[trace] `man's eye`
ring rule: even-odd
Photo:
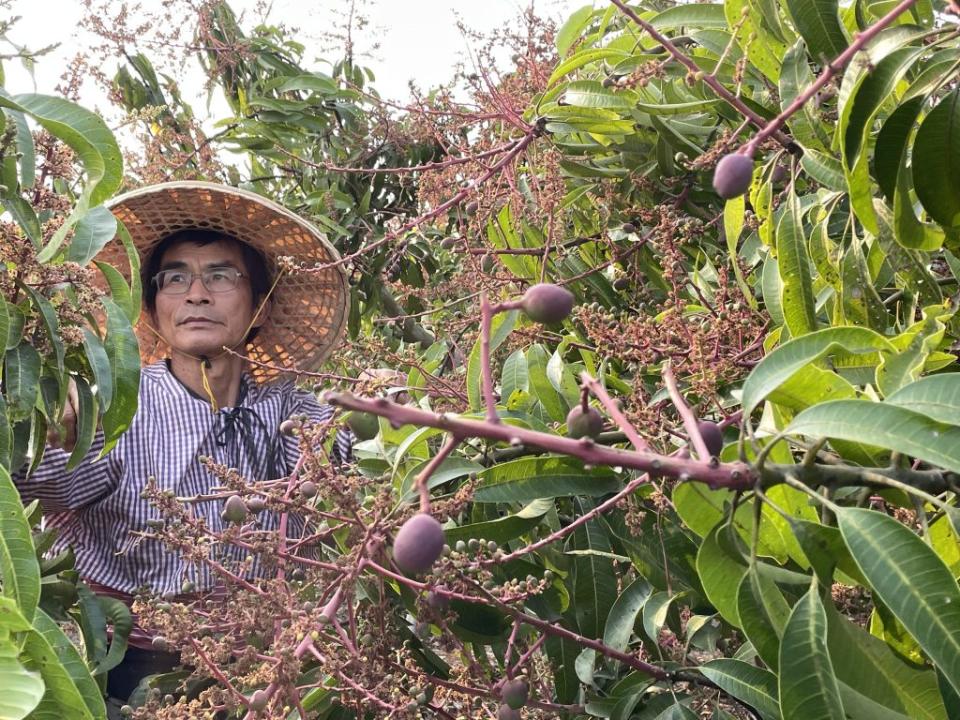
[[[228,281],[232,278],[229,270],[225,269],[222,270],[216,269],[209,271],[208,276],[209,279],[215,282]]]
[[[187,281],[186,273],[180,272],[167,272],[166,275],[165,284],[170,285],[180,285],[186,283]]]

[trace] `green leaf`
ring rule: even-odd
[[[839,687],[827,648],[827,617],[815,584],[794,606],[782,636],[779,664],[779,691],[781,711],[784,720],[845,720]]]
[[[720,658],[706,663],[698,668],[701,673],[727,693],[753,708],[765,720],[777,720],[781,717],[778,699],[777,677],[771,672],[739,660]]]
[[[605,645],[618,651],[623,652],[627,647],[634,628],[637,616],[653,592],[653,588],[644,578],[640,577],[635,580],[622,592],[613,605],[609,613],[604,631],[603,640]]]
[[[111,404],[114,391],[114,384],[109,357],[99,337],[90,328],[83,328],[85,353],[97,387],[97,394],[101,411],[106,411]]]
[[[516,391],[527,391],[529,386],[528,377],[528,369],[526,357],[522,349],[518,349],[511,354],[504,363],[503,369],[501,373],[501,398],[505,401]]]
[[[781,637],[790,613],[790,608],[774,581],[759,574],[755,568],[750,568],[741,580],[737,595],[737,614],[740,621],[740,626],[747,638],[753,645],[761,659],[774,671],[778,668]]]
[[[796,338],[816,330],[815,298],[813,290],[810,263],[798,197],[791,191],[786,208],[777,227],[776,237],[778,268],[782,285],[781,298],[785,322],[792,336]]]
[[[922,378],[901,388],[885,399],[885,403],[900,406],[923,414],[939,422],[947,424],[956,424],[960,415],[960,373],[943,373]]]
[[[901,160],[909,137],[913,130],[917,118],[924,105],[924,98],[920,96],[905,101],[890,114],[884,122],[877,137],[874,154],[874,172],[879,186],[886,197],[892,201],[895,193],[897,178],[901,165]]]
[[[558,53],[562,58],[579,38],[585,27],[593,15],[593,5],[591,4],[580,8],[570,15],[566,22],[562,25],[558,31],[555,39],[555,43]]]
[[[38,396],[42,361],[38,352],[26,341],[24,341],[6,353],[3,379],[7,405],[8,418],[12,422],[28,418],[32,412]]]
[[[856,562],[878,596],[916,640],[935,665],[955,689],[960,691],[960,588],[947,567],[932,549],[911,531],[895,520],[879,512],[857,508],[838,508],[837,515],[839,528]]]
[[[784,55],[779,82],[781,111],[787,108],[801,92],[815,80],[810,68],[805,43],[799,39]],[[795,138],[806,149],[802,161],[807,161],[807,156],[812,149],[827,151],[827,144],[822,136],[820,124],[810,103],[806,103],[788,121],[790,130]],[[840,175],[840,185],[843,186],[842,169]]]
[[[66,251],[66,260],[85,265],[110,241],[115,237],[117,230],[117,220],[109,209],[101,205],[89,210],[76,224],[73,237]]]
[[[456,478],[465,476],[471,473],[483,471],[484,467],[478,463],[460,457],[449,457],[430,475],[427,484],[429,490]],[[409,502],[418,498],[418,494],[414,486],[416,476],[426,468],[433,459],[427,458],[409,469],[401,482],[399,492],[404,501]],[[414,437],[412,433],[407,439]]]
[[[562,62],[555,68],[548,81],[548,85],[551,85],[559,79],[573,71],[588,64],[596,61],[614,58],[621,60],[628,58],[630,54],[624,50],[588,48],[577,52]]]
[[[21,615],[31,622],[40,597],[40,572],[33,543],[30,525],[25,517],[19,494],[6,468],[0,467],[0,573],[3,595],[16,600]]]
[[[40,313],[47,339],[53,348],[57,367],[62,372],[64,356],[64,345],[60,337],[58,315],[50,301],[33,288],[22,284],[22,287],[30,298],[32,303]]]
[[[615,92],[602,86],[600,82],[592,80],[579,80],[569,84],[565,92],[564,99],[571,107],[588,108],[597,108],[629,110],[635,106],[635,97],[631,99],[635,94],[628,91]]]
[[[930,354],[936,351],[944,337],[945,321],[949,320],[953,312],[940,306],[935,306],[923,310],[923,319],[913,325],[892,341],[901,349],[898,353],[884,355],[881,363],[876,369],[876,384],[881,393],[886,396],[917,379],[920,375]]]
[[[827,606],[829,652],[840,682],[886,708],[916,720],[948,720],[939,690],[936,672],[916,665],[905,660],[886,643],[850,621],[831,606]],[[844,694],[845,710],[853,710],[846,707],[847,698]]]
[[[940,423],[922,414],[898,406],[862,400],[838,400],[820,404],[803,411],[788,426],[787,431],[793,434],[802,434],[811,437],[825,437],[860,442],[900,452],[953,471],[960,472],[960,426]]]
[[[98,407],[97,398],[93,394],[89,385],[84,378],[77,376],[74,380],[76,387],[79,406],[76,410],[76,442],[65,467],[66,472],[74,469],[86,455],[90,448],[96,433],[98,414]]]
[[[917,196],[930,217],[947,229],[960,229],[960,90],[953,90],[926,116],[917,132],[912,151],[913,181]]]
[[[128,318],[112,300],[105,296],[100,299],[107,314],[106,349],[110,364],[114,394],[108,408],[102,418],[102,426],[105,437],[105,444],[101,456],[107,453],[122,433],[129,427],[137,408],[140,373],[140,358],[137,338]]]
[[[823,65],[825,61],[831,61],[846,49],[848,42],[838,16],[838,5],[836,0],[787,0],[787,6],[796,28],[809,47],[811,55],[817,64]]]
[[[8,302],[0,295],[0,355],[3,355],[8,347],[11,334],[11,324],[12,324]]]
[[[588,554],[574,554],[571,564],[572,572],[568,582],[572,583],[571,604],[579,632],[588,638],[600,638],[617,593],[617,577],[613,560],[608,557],[611,549],[608,539],[597,521],[591,520],[576,529],[567,544],[567,550],[592,551]],[[586,511],[577,500],[578,516]]]
[[[727,29],[728,25],[723,4],[702,3],[704,4],[678,5],[668,8],[651,19],[650,22],[653,27],[659,29],[668,29],[682,27]]]
[[[46,687],[46,692],[34,715],[39,718],[52,718],[63,717],[64,711],[69,708],[70,719],[92,720],[106,717],[106,709],[102,695],[79,653],[57,624],[39,608],[34,618],[34,630],[27,635],[24,647],[24,656],[29,659],[30,668],[39,670]]]
[[[897,351],[891,342],[873,330],[856,327],[835,327],[816,331],[805,336],[788,341],[765,357],[751,372],[744,384],[742,398],[744,413],[748,415],[762,402],[765,397],[805,366],[831,354],[835,354],[841,351],[851,354],[862,354],[880,351]]]
[[[467,391],[471,410],[476,411],[482,409],[483,401],[481,389],[481,339],[478,338],[468,358],[467,371]],[[500,314],[493,317],[491,324],[490,341],[490,353],[492,354],[509,335],[516,323],[519,311],[515,310]]]
[[[12,97],[0,95],[0,106],[27,113],[52,134],[67,143],[77,154],[87,176],[82,192],[73,212],[61,226],[37,258],[41,263],[52,259],[69,230],[79,218],[83,216],[90,205],[98,205],[111,196],[120,185],[122,178],[122,157],[114,136],[100,116],[62,98],[43,95],[25,94]]]
[[[586,472],[580,460],[567,457],[526,457],[492,466],[479,474],[480,483],[473,498],[480,503],[507,502],[530,502],[536,499],[582,495],[587,496],[599,496],[619,491],[621,482],[610,468],[598,467]]]
[[[697,555],[696,566],[707,597],[712,605],[728,621],[739,628],[740,622],[737,612],[737,594],[742,577],[747,573],[747,567],[737,547],[737,537],[728,525],[720,523],[704,538]]]
[[[0,687],[3,691],[0,695],[0,718],[7,720],[20,720],[27,717],[39,703],[44,693],[44,684],[39,673],[28,671],[18,660],[19,649],[16,644],[0,633]]]
[[[479,539],[481,538],[503,544],[515,539],[540,523],[542,517],[554,508],[554,500],[547,498],[542,498],[532,501],[515,514],[511,514],[492,520],[468,524],[453,528],[445,528],[446,543],[452,545],[459,540]]]
[[[133,325],[136,316],[132,294],[123,275],[114,267],[108,263],[99,261],[94,261],[104,278],[110,291],[110,298],[120,308]]]
[[[545,643],[547,653],[553,673],[554,687],[558,703],[571,703],[576,700],[580,687],[575,666],[576,659],[582,648],[575,642],[566,638],[560,638],[550,634]]]
[[[527,349],[526,354],[528,366],[528,376],[530,392],[541,404],[550,420],[557,422],[564,422],[567,414],[567,408],[566,404],[552,384],[547,374],[547,369],[549,362],[549,355],[542,345],[534,344]]]

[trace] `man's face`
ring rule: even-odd
[[[153,315],[154,326],[169,345],[173,354],[215,357],[221,353],[223,346],[234,348],[241,347],[248,331],[255,311],[248,272],[239,247],[234,243],[218,242],[202,245],[186,241],[168,249],[161,258],[160,271],[177,270],[193,273],[194,278],[184,294],[171,294],[158,290]],[[234,289],[223,292],[211,292],[202,283],[200,273],[211,268],[231,268],[243,273]],[[267,312],[263,312],[252,327],[260,327]]]

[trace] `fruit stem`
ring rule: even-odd
[[[616,402],[612,399],[599,381],[585,371],[581,375],[581,381],[584,387],[590,390],[599,400],[604,408],[620,429],[627,437],[638,452],[646,452],[650,449],[648,444],[638,433],[620,409]]]
[[[415,481],[417,490],[420,498],[420,512],[425,513],[430,513],[430,495],[429,491],[428,480],[436,470],[457,446],[461,440],[456,435],[451,433],[436,455],[432,458],[428,464],[417,476]]]

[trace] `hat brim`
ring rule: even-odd
[[[336,262],[341,257],[321,231],[283,207],[252,192],[213,183],[194,181],[180,181],[147,186],[114,198],[106,204],[128,231],[141,259],[145,260],[162,239],[179,230],[197,228],[219,231],[251,245],[265,255],[271,280],[276,278],[279,257],[290,256],[302,267],[313,268]],[[246,346],[246,353],[253,361],[250,371],[262,381],[279,374],[280,370],[259,364],[302,370],[312,370],[325,360],[340,343],[346,330],[349,301],[348,280],[340,265],[308,273],[284,272],[271,295],[271,311],[255,339]],[[161,359],[167,352],[166,344],[141,322],[137,328],[142,360],[145,364]],[[97,257],[129,273],[125,250],[119,239],[113,239]]]

